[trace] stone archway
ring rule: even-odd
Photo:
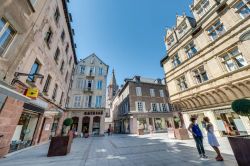
[[[92,131],[93,135],[99,135],[100,133],[100,129],[101,125],[100,127],[101,117],[100,116],[96,116],[93,118],[93,122]]]
[[[83,116],[82,123],[82,132],[85,133],[89,133],[90,121],[90,117],[86,116],[84,118]]]
[[[73,123],[71,126],[71,130],[76,131],[78,131],[78,127],[79,119],[78,117],[72,117]]]

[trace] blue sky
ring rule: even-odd
[[[75,41],[77,45],[77,53],[78,59],[81,59],[93,53],[94,53],[110,66],[109,77],[113,68],[115,69],[116,73],[117,83],[122,84],[124,79],[136,75],[152,78],[163,78],[164,76],[163,70],[160,66],[160,61],[164,56],[166,52],[164,41],[165,29],[170,26],[171,27],[175,25],[177,12],[180,16],[184,12],[190,15],[189,5],[192,3],[192,0],[70,0],[69,7],[73,17],[73,21],[72,25],[75,30]]]

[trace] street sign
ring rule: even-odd
[[[38,96],[39,92],[38,88],[28,88],[26,94],[26,96],[32,99],[36,99]]]

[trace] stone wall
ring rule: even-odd
[[[7,154],[9,150],[11,141],[17,125],[21,115],[23,111],[23,104],[25,104],[21,101],[15,100],[14,98],[8,97],[5,103],[5,104],[0,112],[0,135],[2,135],[4,136],[0,138],[0,158]]]

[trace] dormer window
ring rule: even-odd
[[[203,0],[196,8],[196,12],[197,14],[200,18],[207,12],[210,7],[210,5],[209,0]]]
[[[178,32],[180,36],[184,35],[187,30],[187,25],[188,24],[184,23],[182,24],[181,24],[178,30]]]
[[[172,44],[173,44],[175,40],[174,41],[174,36],[172,35],[170,36],[169,36],[167,40],[167,44],[168,46],[172,46]]]

